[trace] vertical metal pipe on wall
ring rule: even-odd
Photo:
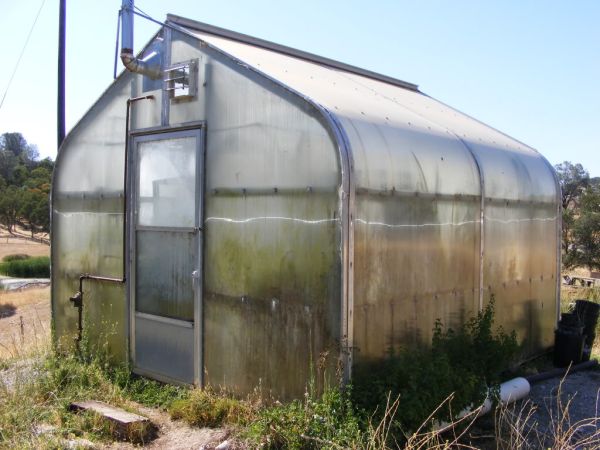
[[[66,0],[60,0],[59,5],[59,22],[58,45],[58,69],[57,78],[58,82],[57,91],[57,150],[63,142],[65,135],[65,59],[66,21]]]
[[[133,14],[134,4],[133,0],[122,0],[121,18],[122,22],[121,51],[123,53],[133,54]]]

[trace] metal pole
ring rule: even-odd
[[[58,45],[58,69],[57,104],[57,150],[63,142],[65,135],[65,41],[66,33],[65,29],[66,9],[66,0],[60,0],[59,5],[59,22]]]

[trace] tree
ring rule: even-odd
[[[585,170],[581,164],[573,164],[568,161],[564,161],[564,162],[555,166],[556,171],[558,176],[562,192],[562,206],[564,210],[574,206],[577,202],[579,198],[585,190],[590,185],[590,178],[589,173]]]
[[[580,213],[572,228],[572,243],[573,249],[565,262],[567,266],[586,266],[589,270],[600,269],[600,188],[594,186],[590,186],[581,197],[580,206]]]
[[[0,176],[3,177],[7,184],[12,184],[13,174],[15,169],[17,165],[18,159],[12,152],[4,150],[0,145]]]
[[[51,171],[44,166],[38,166],[29,173],[27,178],[23,185],[30,189],[38,189],[43,192],[47,194],[50,192],[50,186],[52,175]]]
[[[13,133],[5,133],[0,136],[0,147],[2,150],[10,152],[22,162],[29,166],[40,157],[36,146],[28,143],[21,133],[15,132]]]
[[[28,143],[21,133],[5,133],[0,136],[0,223],[6,226],[9,232],[14,232],[15,225],[20,224],[29,228],[33,237],[37,231],[49,231],[49,197],[52,174],[54,163],[50,158],[39,161],[39,154],[36,146]]]
[[[21,218],[27,221],[32,238],[37,231],[49,231],[49,214],[48,195],[38,189],[28,189],[30,190],[25,190],[21,196],[21,203],[19,211]]]
[[[28,171],[36,167],[38,163],[39,153],[36,146],[28,143],[20,133],[5,133],[0,136],[0,175],[5,179],[7,183],[19,186],[22,182]]]
[[[590,180],[589,173],[585,170],[581,164],[574,164],[568,161],[564,162],[555,166],[561,189],[562,217],[562,242],[563,260],[568,267],[571,263],[571,257],[570,253],[572,248],[572,233],[576,220],[578,214],[580,198],[590,184]]]
[[[9,233],[12,233],[19,217],[20,207],[20,201],[21,201],[19,189],[14,186],[9,186],[2,191],[0,198],[0,222],[7,227]]]

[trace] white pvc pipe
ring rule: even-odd
[[[504,405],[508,405],[529,395],[530,389],[530,384],[526,378],[518,377],[505,382],[500,385],[500,402]],[[492,402],[488,396],[485,400],[481,408],[477,413],[477,417],[484,415],[491,411],[492,407]],[[457,415],[455,419],[460,419],[465,417],[473,411],[473,406],[466,408]],[[448,422],[439,422],[436,428],[439,429],[445,428],[450,425]]]
[[[518,377],[505,382],[500,385],[500,402],[504,405],[510,404],[527,396],[530,391],[530,385],[526,378]],[[486,414],[492,409],[492,401],[487,397],[478,415],[479,416]]]

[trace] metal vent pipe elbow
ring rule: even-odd
[[[161,71],[160,64],[155,64],[137,58],[133,52],[133,34],[134,12],[134,0],[122,0],[121,17],[122,24],[121,29],[121,48],[120,57],[122,62],[126,69],[132,72],[148,76],[153,79],[157,79],[161,78]]]

